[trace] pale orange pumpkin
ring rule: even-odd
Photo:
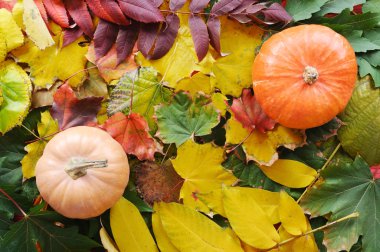
[[[305,129],[319,126],[329,121],[344,109],[350,98],[357,78],[357,65],[354,50],[345,38],[328,27],[317,25],[302,25],[286,29],[270,37],[263,45],[252,66],[252,75],[254,91],[257,100],[266,114],[273,119],[285,126],[292,128]]]
[[[42,156],[37,163],[35,170],[37,186],[43,199],[55,210],[65,216],[71,218],[88,218],[100,215],[106,210],[114,205],[122,195],[129,180],[129,168],[128,159],[121,145],[107,133],[100,129],[92,127],[82,126],[78,126],[60,132],[49,141],[45,148]]]

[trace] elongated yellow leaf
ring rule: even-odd
[[[106,252],[118,252],[118,248],[117,250],[116,245],[112,239],[108,234],[104,227],[102,227],[99,232],[99,233],[103,247],[108,251]]]
[[[157,247],[151,235],[147,226],[138,209],[130,202],[124,198],[122,198],[111,208],[110,215],[110,222],[113,236],[121,252],[127,252],[132,251],[151,252],[158,251]]]
[[[198,212],[186,206],[175,203],[161,203],[163,202],[157,204],[156,209],[161,219],[163,227],[172,243],[182,252],[191,252],[195,251],[200,252],[226,251],[231,252],[242,252],[240,244],[236,242],[234,238],[229,235],[228,231],[224,230],[214,222]]]
[[[276,230],[272,224],[270,219],[255,199],[255,195],[249,190],[235,190],[234,188],[224,189],[223,205],[228,219],[233,229],[240,239],[249,245],[261,249],[268,249],[276,245],[280,241],[280,237]]]
[[[293,235],[300,235],[307,231],[307,223],[306,218],[302,209],[295,201],[295,200],[284,191],[280,191],[280,202],[279,215],[282,225],[287,232]]]
[[[50,46],[54,45],[54,41],[48,29],[45,24],[37,7],[33,0],[23,0],[24,13],[23,14],[23,22],[25,26],[25,30],[28,36],[34,43],[38,48],[42,50]]]
[[[179,252],[179,251],[173,244],[170,240],[165,231],[162,225],[161,219],[157,210],[157,204],[155,204],[153,208],[155,212],[152,215],[152,225],[155,238],[158,246],[161,251],[170,252]]]
[[[272,165],[270,167],[266,166],[260,166],[260,168],[265,174],[267,176],[274,181],[285,186],[293,188],[302,188],[307,186],[314,180],[317,175],[316,170],[298,161],[282,159],[278,160]]]
[[[5,40],[6,47],[6,51],[8,52],[22,45],[24,41],[24,37],[19,26],[18,26],[13,18],[12,14],[7,10],[5,9],[0,9],[0,35],[1,37],[2,35]],[[0,57],[1,59],[1,54]]]

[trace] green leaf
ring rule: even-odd
[[[318,127],[312,128],[306,130],[307,140],[308,143],[315,143],[321,141],[325,141],[331,137],[335,136],[337,134],[337,130],[341,127],[341,122],[338,118],[334,118],[334,119],[325,124]]]
[[[361,36],[363,35],[363,31],[361,31],[355,30],[357,31],[352,31],[348,32],[345,34],[344,35],[354,49],[355,52],[365,52],[373,50],[377,50],[380,49],[380,45],[377,44],[373,42],[369,39],[365,37]]]
[[[211,129],[219,123],[219,115],[214,106],[210,102],[210,100],[202,96],[195,97],[194,103],[186,93],[178,93],[174,98],[173,102],[169,105],[157,107],[156,112],[157,123],[160,131],[157,134],[164,143],[175,143],[177,147],[184,143],[187,140],[196,136],[203,136],[211,133]]]
[[[76,227],[62,228],[54,225],[54,220],[51,220],[50,216],[55,214],[51,212],[45,211],[43,212],[37,212],[27,216],[20,221],[10,226],[10,230],[4,235],[3,240],[0,244],[0,249],[2,252],[25,251],[38,251],[36,245],[38,243],[43,251],[88,251],[92,248],[101,246],[100,245],[86,236],[78,234],[78,231]]]
[[[1,245],[2,238],[4,234],[8,231],[8,228],[11,223],[10,218],[8,217],[6,212],[0,210],[0,243]]]
[[[359,68],[359,73],[360,77],[364,77],[369,74],[370,74],[374,82],[375,87],[380,87],[380,69],[373,66],[364,58],[359,56],[357,57],[357,61]]]
[[[321,7],[329,0],[309,0],[305,1],[293,0],[288,0],[286,5],[286,9],[289,14],[293,17],[294,21],[298,21],[308,19],[312,16],[313,13],[320,11]]]
[[[368,165],[361,157],[357,157],[353,163],[349,163],[341,162],[329,167],[322,172],[323,182],[317,186],[312,188],[301,203],[303,207],[313,215],[322,215],[331,214],[329,221],[333,221],[348,215],[354,212],[359,212],[359,218],[350,219],[333,226],[325,232],[325,243],[330,250],[338,251],[344,249],[348,250],[357,240],[359,235],[363,235],[363,247],[364,251],[380,251],[380,241],[377,237],[380,232],[380,209],[379,205],[380,199],[380,180],[374,180],[371,173]]]
[[[2,95],[2,102],[0,105],[0,133],[4,133],[3,134],[13,128],[14,126],[19,125],[27,114],[30,106],[31,100],[31,92],[32,86],[29,78],[25,71],[22,68],[12,61],[5,61],[0,64],[0,87]]]
[[[132,112],[140,114],[144,116],[148,123],[151,131],[156,131],[157,127],[153,118],[154,110],[154,106],[161,104],[167,104],[169,101],[172,93],[159,82],[157,76],[157,71],[152,68],[141,68],[137,77],[135,72],[126,74],[121,78],[111,94],[110,102],[109,102],[107,110],[108,114],[112,115],[120,111],[125,113],[129,113],[131,103],[131,99],[133,99]]]
[[[367,0],[366,3],[363,4],[362,9],[363,12],[372,12],[372,13],[376,12],[380,12],[380,0]]]
[[[322,6],[321,11],[315,14],[319,15],[317,16],[322,16],[328,13],[339,13],[345,9],[348,8],[352,11],[354,6],[360,4],[362,4],[366,2],[366,0],[347,0],[343,1],[339,0],[329,0],[326,4]]]

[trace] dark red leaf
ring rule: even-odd
[[[222,15],[226,14],[230,12],[239,6],[242,2],[242,0],[222,0],[218,2],[212,7],[211,12],[212,13],[216,15]]]
[[[65,6],[64,5],[62,1],[63,0],[43,0],[43,3],[50,18],[56,23],[60,26],[64,28],[68,28],[69,26],[69,21]]]
[[[34,0],[35,3],[40,13],[42,18],[47,26],[48,26],[48,18],[46,10],[43,4],[42,0]]]
[[[121,25],[129,25],[130,21],[125,17],[118,4],[118,3],[113,0],[86,0],[87,3],[92,12],[97,16],[107,21],[115,23]]]
[[[282,5],[278,3],[274,3],[267,8],[268,9],[262,10],[262,13],[265,17],[265,22],[269,24],[281,22],[285,24],[285,25],[291,22],[292,20],[292,18],[286,11],[282,6]]]
[[[157,38],[157,34],[158,34],[160,28],[160,24],[158,23],[152,23],[150,24],[142,24],[137,43],[138,48],[141,52],[146,58],[149,58],[149,54],[152,49]]]
[[[105,130],[117,141],[122,145],[126,153],[135,155],[140,160],[154,160],[154,152],[161,152],[161,146],[151,137],[149,133],[149,129],[148,125],[146,121],[141,115],[134,113],[127,116],[120,112],[118,112],[108,119],[101,127]]]
[[[166,17],[166,24],[167,25],[163,24],[157,36],[156,42],[153,50],[149,56],[150,59],[158,59],[164,56],[171,48],[177,36],[180,25],[180,21],[177,15],[173,14],[171,14]]]
[[[75,27],[71,29],[68,29],[64,30],[63,43],[62,47],[64,47],[70,44],[78,39],[83,34],[83,30],[78,26]]]
[[[209,36],[208,32],[207,27],[204,21],[200,16],[192,15],[191,15],[189,19],[189,25],[194,44],[195,50],[197,54],[198,60],[201,61],[206,55],[208,51],[209,43]]]
[[[153,3],[148,0],[118,0],[120,5],[120,7],[124,14],[133,19],[141,22],[146,23],[159,22],[164,21],[164,17],[163,16],[157,7]]]
[[[95,53],[97,58],[100,58],[106,54],[110,49],[116,40],[118,33],[119,29],[118,25],[108,22],[104,20],[100,19],[94,35],[94,41]]]
[[[380,165],[373,165],[375,166],[371,166],[370,168],[372,175],[373,173],[373,177],[376,181],[376,179],[380,179]]]
[[[83,0],[65,0],[65,2],[67,9],[69,13],[72,18],[76,23],[83,31],[86,35],[92,38],[94,31],[94,29],[91,16],[88,10],[86,2]]]
[[[268,117],[264,112],[259,104],[256,100],[250,89],[244,89],[241,98],[232,100],[234,101],[231,107],[231,110],[234,116],[243,126],[245,128],[251,131],[251,130],[256,129],[262,132],[273,129],[276,123],[276,122]]]
[[[135,44],[137,40],[139,31],[139,27],[138,23],[133,23],[127,26],[121,26],[118,33],[116,41],[117,61],[117,65],[118,65],[131,55],[132,52]]]
[[[58,120],[58,123],[61,130],[76,126],[85,125],[93,125],[96,121],[96,117],[101,107],[101,102],[103,99],[103,97],[90,97],[79,100],[75,95],[74,92],[67,83],[61,86],[56,92],[53,97],[54,99],[51,110],[50,111],[53,118]]]
[[[221,50],[220,41],[221,24],[219,18],[215,17],[210,17],[207,22],[207,26],[210,39],[210,43],[217,52],[220,53]]]
[[[169,6],[170,10],[175,11],[176,11],[182,8],[186,2],[186,0],[171,0]]]
[[[194,13],[199,13],[203,11],[206,7],[208,4],[210,0],[192,0],[189,7],[191,12]]]

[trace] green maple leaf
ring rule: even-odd
[[[219,115],[212,104],[211,104],[209,99],[199,96],[195,98],[194,103],[186,93],[178,93],[174,98],[173,102],[169,105],[157,107],[156,112],[157,123],[159,128],[158,135],[164,143],[175,143],[177,147],[184,143],[187,140],[196,136],[203,136],[211,133],[211,129],[219,123]]]
[[[322,6],[321,11],[318,12],[317,15],[322,16],[329,13],[339,13],[345,9],[348,8],[352,11],[354,6],[357,5],[362,4],[366,2],[366,0],[347,0],[343,1],[339,0],[328,0],[327,3]]]
[[[326,215],[332,213],[328,221],[333,221],[355,212],[359,212],[359,217],[341,222],[333,226],[325,232],[325,243],[330,251],[340,251],[342,248],[347,250],[356,242],[360,235],[363,235],[363,247],[364,251],[375,252],[380,250],[380,239],[377,237],[380,233],[380,180],[374,180],[368,165],[359,155],[352,163],[337,159],[334,165],[330,166],[322,172],[323,182],[317,186],[312,188],[301,203],[303,207],[313,215]]]
[[[298,21],[307,19],[311,17],[313,13],[320,11],[321,7],[329,0],[310,0],[306,1],[292,0],[288,0],[286,5],[286,9],[289,14],[293,17],[294,21]]]

